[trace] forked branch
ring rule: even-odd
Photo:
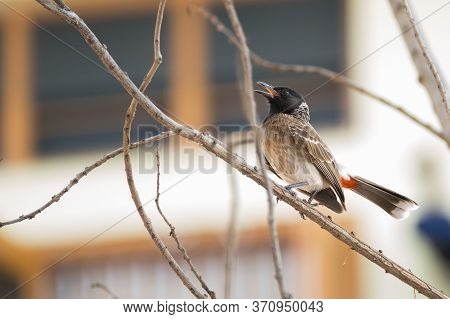
[[[415,21],[413,14],[407,0],[389,0],[395,17],[402,32],[403,38],[408,48],[412,60],[417,70],[419,77],[419,82],[425,87],[433,106],[435,113],[439,120],[443,129],[443,133],[450,147],[450,108],[446,89],[439,73],[435,64],[432,60],[430,53],[425,44],[418,25]]]
[[[134,119],[138,102],[134,97],[126,113],[123,129],[123,143],[125,170],[131,195],[136,207],[145,227],[156,245],[170,266],[184,284],[195,297],[200,298],[206,298],[191,281],[176,261],[163,241],[156,232],[153,226],[151,219],[145,211],[133,178],[132,165],[129,153],[131,127]],[[150,69],[146,75],[139,89],[141,93],[144,92],[152,80],[159,66],[162,62],[162,54],[160,50],[160,33],[166,0],[161,0],[159,4],[154,35],[154,61]]]
[[[79,181],[88,175],[88,174],[108,161],[123,153],[123,147],[121,147],[105,155],[94,163],[86,167],[73,178],[69,182],[63,189],[51,197],[52,198],[43,205],[37,209],[29,213],[20,215],[20,216],[14,219],[2,222],[0,222],[0,228],[4,226],[15,224],[21,222],[25,220],[31,220],[58,201],[74,186],[79,183]],[[142,145],[146,145],[153,144],[175,134],[173,132],[167,131],[131,144],[130,145],[129,150],[134,149]]]
[[[271,187],[271,182],[268,176],[264,157],[262,150],[261,138],[262,134],[261,129],[258,125],[256,113],[256,103],[254,97],[253,87],[252,68],[250,57],[250,52],[247,44],[246,37],[236,11],[232,0],[224,0],[224,4],[238,40],[238,46],[240,54],[243,73],[243,93],[245,110],[249,121],[253,128],[255,135],[256,154],[267,194],[268,210],[268,215],[267,215],[273,260],[275,271],[275,278],[277,282],[279,291],[282,298],[292,298],[291,294],[286,290],[282,270],[282,261],[281,250],[277,232],[274,211],[273,195]]]
[[[181,124],[165,114],[146,96],[138,89],[121,68],[117,64],[108,51],[84,22],[75,12],[62,8],[47,0],[35,0],[48,10],[61,18],[76,29],[99,58],[107,69],[148,114],[166,128],[185,138],[197,143],[211,153],[225,161],[260,185],[266,185],[262,174],[252,166],[248,165],[243,158],[233,153],[220,141],[210,135]],[[448,298],[444,293],[433,287],[361,240],[338,225],[315,209],[308,206],[300,199],[286,191],[284,187],[272,181],[272,189],[275,196],[306,216],[337,239],[350,246],[357,252],[389,273],[426,296],[432,298]]]
[[[287,72],[305,74],[313,74],[321,76],[334,82],[339,83],[371,98],[391,108],[400,113],[445,142],[450,146],[450,137],[445,136],[444,133],[438,130],[415,115],[410,112],[403,106],[373,92],[355,82],[342,74],[336,72],[319,66],[311,65],[302,65],[278,63],[267,60],[256,53],[250,50],[250,55],[252,60],[255,65],[276,72]],[[215,15],[202,6],[193,3],[190,7],[191,12],[195,12],[199,14],[204,18],[211,23],[218,32],[223,34],[233,45],[239,47],[239,41],[232,31],[225,26],[223,22]]]
[[[173,238],[176,244],[178,249],[182,255],[183,258],[189,266],[191,271],[195,276],[200,283],[202,287],[208,294],[212,300],[216,298],[215,292],[210,289],[194,265],[185,248],[178,237],[176,233],[175,227],[168,219],[163,212],[160,203],[160,158],[159,151],[160,150],[156,149],[157,174],[156,185],[156,191],[155,204],[159,213],[170,230],[169,236]]]

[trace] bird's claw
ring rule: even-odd
[[[285,190],[293,196],[296,197],[296,193],[293,189],[286,186],[287,187],[284,187]]]

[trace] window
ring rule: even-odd
[[[120,298],[192,298],[191,294],[183,285],[152,242],[147,238],[133,240],[122,240],[85,247],[62,263],[58,263],[52,268],[49,285],[53,287],[53,293],[46,297],[53,298],[103,298],[108,297],[103,290],[91,289],[91,285],[98,282],[105,285]],[[273,277],[273,267],[268,230],[266,225],[244,230],[240,233],[233,268],[231,296],[237,298],[278,298],[278,290]],[[215,291],[218,297],[223,297],[224,285],[224,233],[196,233],[180,238],[192,261],[210,288]],[[305,255],[298,239],[299,225],[279,224],[279,234],[282,251],[285,277],[290,279],[286,287],[297,295],[303,295],[309,292],[306,283],[313,284],[307,277],[316,278],[321,276],[321,268],[310,269],[301,264],[303,258],[308,259],[312,256]],[[200,287],[171,239],[165,237],[165,242],[180,265],[195,285]],[[50,253],[46,262],[51,263],[64,252]]]
[[[78,33],[65,23],[45,25],[47,30],[80,51],[86,58],[66,46],[43,30],[36,29],[35,94],[37,102],[38,152],[42,153],[110,146],[121,144],[121,132],[125,111],[131,100],[129,96],[111,75],[104,70],[102,65]],[[116,18],[112,20],[86,21],[120,65],[135,83],[139,84],[153,61],[153,45],[152,38],[155,15],[136,16]],[[168,76],[167,64],[162,64],[152,84],[152,97],[159,105],[164,105]],[[149,118],[143,115],[143,111],[138,111],[135,124],[152,122]],[[167,29],[164,25],[161,35],[165,40]],[[166,50],[167,41],[162,41],[162,51]],[[166,26],[168,17],[164,20]]]
[[[103,291],[90,289],[92,284],[98,282],[103,283],[120,298],[192,298],[192,294],[186,289],[167,263],[159,254],[152,257],[147,254],[128,254],[124,256],[94,259],[66,265],[59,266],[54,273],[54,298],[103,298],[107,297]],[[238,298],[278,298],[278,293],[275,281],[273,279],[273,268],[271,251],[268,245],[264,247],[248,247],[239,253],[237,257],[234,278],[232,286],[232,296]],[[192,260],[208,285],[219,297],[223,297],[224,277],[224,266],[222,250],[219,246],[202,252],[189,250]],[[289,281],[288,285],[290,290],[295,289],[295,283],[299,282],[297,267],[295,263],[295,250],[287,247],[283,250],[285,268],[284,272]],[[183,267],[194,283],[199,286],[187,267]],[[181,265],[185,266],[184,260],[177,260]]]
[[[317,65],[336,70],[340,70],[344,47],[342,42],[343,36],[342,7],[344,2],[336,0],[306,0],[302,1],[274,1],[259,3],[247,3],[236,7],[247,37],[250,48],[263,57],[275,62],[311,65]],[[210,76],[214,85],[213,103],[215,112],[215,123],[245,123],[241,105],[239,90],[237,86],[236,69],[239,64],[239,58],[236,48],[228,42],[226,38],[211,28],[210,35],[211,46],[210,69]],[[328,84],[306,99],[311,109],[312,123],[320,125],[337,125],[342,118],[343,114],[339,99],[339,91],[335,85]],[[264,81],[272,84],[292,87],[304,95],[316,88],[327,79],[318,76],[283,73],[274,73],[254,65],[253,73],[255,81]],[[214,11],[223,22],[230,25],[226,12],[222,7],[217,7]],[[261,99],[257,98],[259,116],[262,120],[268,111]]]

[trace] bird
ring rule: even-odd
[[[338,163],[329,148],[311,124],[309,108],[303,96],[291,88],[279,86],[272,86],[264,82],[256,82],[264,89],[254,91],[263,96],[269,104],[269,112],[262,123],[262,147],[267,167],[277,176],[289,184],[285,188],[291,192],[295,189],[309,196],[307,203],[313,205],[313,200],[339,214],[346,211],[344,189],[349,189],[375,204],[396,219],[403,219],[409,216],[410,212],[418,208],[418,204],[407,197],[359,176],[353,175],[342,165]]]

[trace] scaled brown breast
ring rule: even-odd
[[[281,113],[270,116],[263,123],[264,134],[263,145],[267,157],[271,157],[272,161],[278,161],[275,165],[280,171],[274,170],[281,175],[281,171],[288,174],[289,170],[293,170],[293,166],[291,162],[296,160],[296,156],[303,156],[316,167],[329,182],[343,204],[345,199],[340,182],[340,176],[335,159],[326,145],[309,122],[291,115]]]

